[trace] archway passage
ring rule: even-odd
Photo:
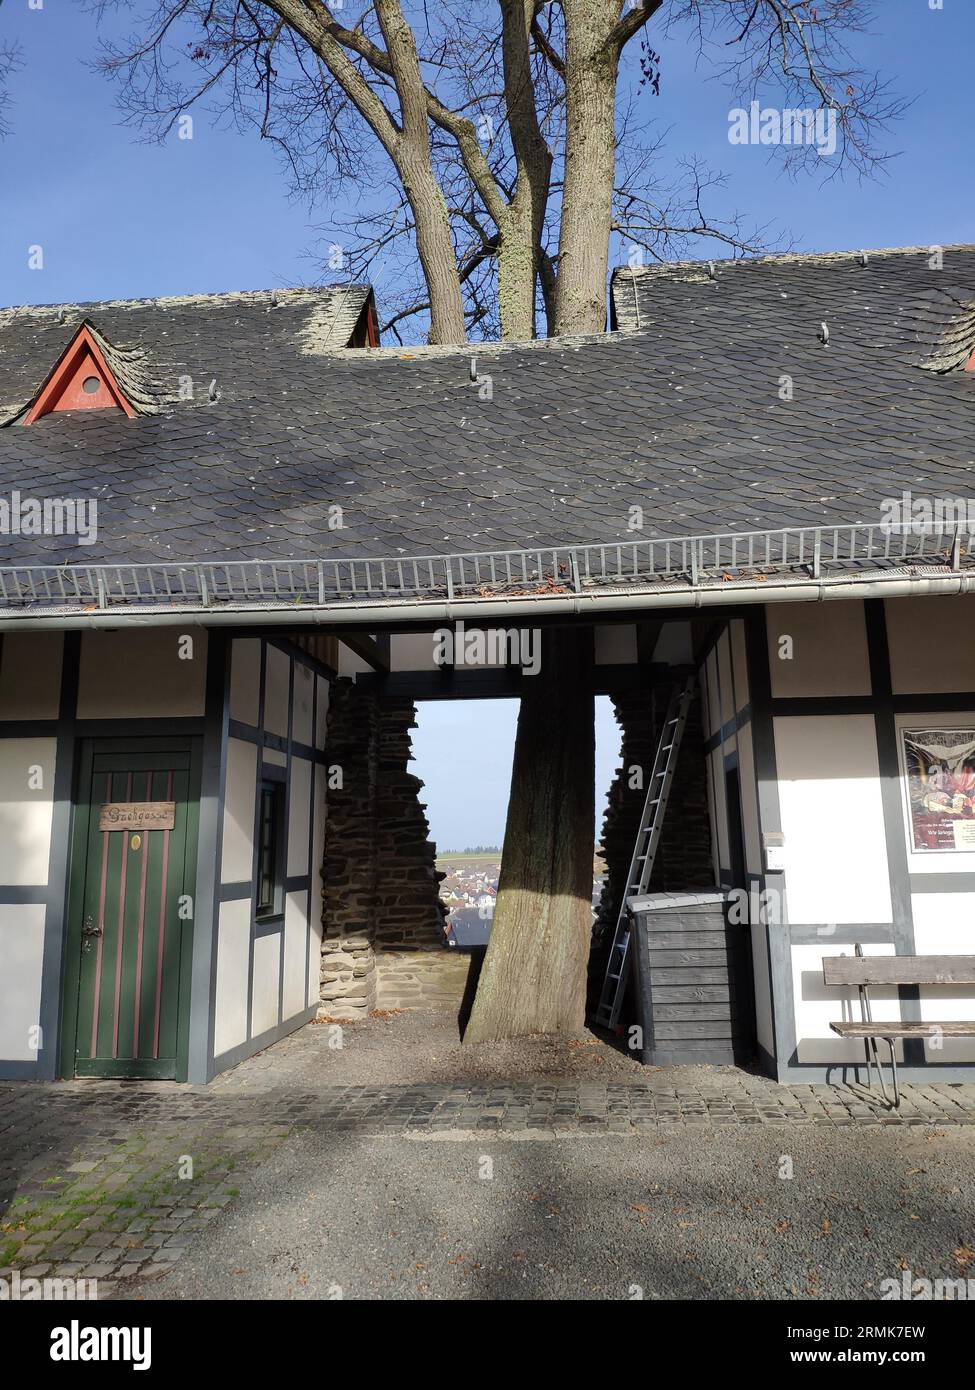
[[[430,676],[384,675],[333,682],[327,741],[329,768],[341,770],[338,785],[330,779],[323,878],[322,1014],[332,1017],[358,1017],[376,1009],[441,1007],[460,1011],[469,960],[447,946],[441,887],[444,875],[421,796],[424,782],[409,768],[419,701],[451,701],[453,709],[464,709],[470,739],[479,739],[478,710],[501,694],[513,714],[527,680],[510,671],[497,671],[486,681],[484,672]],[[604,663],[589,669],[587,727],[591,739],[593,695],[611,698],[622,744],[602,823],[605,873],[597,927],[616,916],[643,796],[632,769],[649,766],[670,683],[666,668]],[[683,889],[713,884],[703,753],[696,707],[652,886]],[[592,937],[597,975],[601,932],[592,933],[593,874],[591,857],[577,898],[585,903],[584,938],[579,945],[585,972]],[[511,766],[510,743],[490,749],[506,775]],[[591,782],[584,796],[592,845],[594,789]],[[471,832],[472,842],[496,841],[497,827],[490,835]],[[535,827],[529,811],[523,838],[530,841]],[[541,918],[532,908],[529,929],[535,931]]]

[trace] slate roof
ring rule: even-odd
[[[681,536],[878,519],[881,500],[907,491],[926,496],[967,496],[975,491],[975,374],[962,369],[975,342],[975,246],[945,248],[943,269],[930,269],[927,249],[798,257],[716,264],[713,279],[699,262],[614,274],[613,298],[619,331],[598,337],[490,347],[346,350],[330,323],[337,302],[316,291],[253,295],[73,306],[62,324],[51,309],[0,310],[0,403],[15,407],[37,389],[81,316],[118,348],[137,348],[164,391],[155,410],[130,420],[113,411],[63,413],[0,429],[0,495],[95,496],[99,504],[97,544],[80,549],[65,537],[0,536],[0,564],[419,555],[633,539],[631,507],[643,507],[643,536]],[[196,387],[192,401],[178,400],[178,376],[189,374]],[[343,528],[328,524],[333,506],[342,507]],[[792,379],[792,400],[779,395],[784,375]]]
[[[314,390],[318,380],[317,358],[324,353],[347,345],[371,291],[368,286],[355,284],[312,289],[264,291],[0,309],[0,425],[13,422],[25,412],[83,322],[88,324],[130,402],[140,414],[154,414],[171,407],[208,404],[211,381],[226,399],[243,399],[250,394],[263,395],[276,375]]]

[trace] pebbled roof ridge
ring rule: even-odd
[[[870,258],[906,257],[913,255],[931,255],[936,248],[944,253],[975,251],[975,243],[932,243],[922,246],[898,246],[882,248],[852,248],[848,250],[773,253],[756,257],[740,257],[721,259],[706,258],[657,263],[643,266],[618,266],[612,272],[612,279],[664,278],[695,272],[707,274],[708,265],[713,265],[715,272],[765,266],[827,265],[847,263],[864,255]]]
[[[155,296],[83,301],[57,301],[45,303],[0,306],[0,322],[5,315],[26,314],[63,310],[67,313],[84,313],[88,311],[154,307],[190,307],[210,304],[216,306],[250,303],[266,300],[270,303],[275,296],[280,301],[296,301],[306,297],[328,297],[338,293],[357,291],[367,294],[372,286],[363,282],[340,282],[325,286],[301,286],[286,288],[275,287],[260,289],[191,293],[179,295]]]

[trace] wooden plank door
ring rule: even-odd
[[[77,988],[73,1021],[74,1050],[70,1073],[77,1076],[177,1078],[187,1025],[196,839],[198,819],[192,748],[183,747],[119,746],[119,741],[97,740],[86,746],[81,762],[69,916],[69,948],[75,953]],[[174,803],[171,828],[100,828],[101,808],[139,802],[134,814],[152,823],[169,817],[145,813],[144,803]]]

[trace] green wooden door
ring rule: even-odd
[[[69,925],[69,949],[73,954],[76,1004],[66,1015],[66,1040],[73,1038],[73,1055],[62,1070],[76,1076],[174,1078],[185,1075],[185,1056],[198,810],[193,748],[166,740],[164,747],[97,739],[84,747],[76,812]],[[175,802],[172,828],[100,829],[100,810],[105,804]]]

